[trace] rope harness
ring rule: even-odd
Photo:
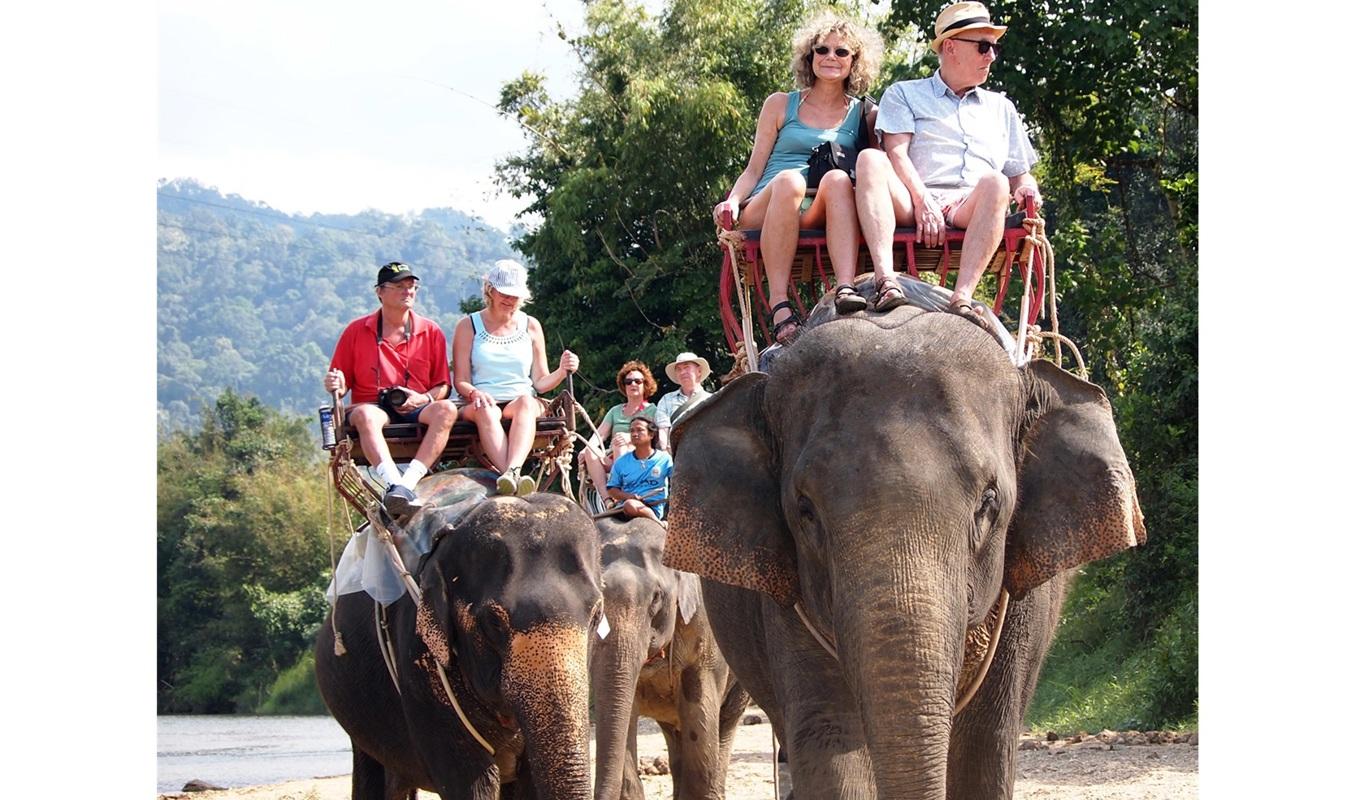
[[[395,569],[403,584],[406,592],[418,606],[421,600],[419,588],[405,565],[395,544],[395,535],[382,520],[379,510],[381,497],[376,488],[359,473],[350,456],[350,441],[344,440],[337,444],[330,470],[334,486],[350,504],[362,508],[371,526],[371,532],[384,556]],[[396,691],[401,694],[396,668],[395,652],[387,625],[385,609],[375,600],[375,623],[380,651]],[[442,685],[455,713],[465,729],[488,754],[495,755],[495,749],[480,733],[464,711],[449,681],[443,665],[436,659],[435,665]],[[336,632],[336,656],[346,654]],[[457,659],[457,651],[451,640],[448,644],[451,658]],[[332,548],[332,575],[335,568]],[[332,613],[332,627],[336,624]]]
[[[963,657],[955,697],[953,717],[962,712],[972,700],[987,674],[1000,639],[1009,602],[1009,592],[1003,588],[982,623],[968,629]],[[821,630],[808,616],[800,601],[792,608],[809,633],[833,659],[839,662],[834,636]]]

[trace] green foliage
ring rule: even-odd
[[[800,2],[678,0],[654,20],[636,3],[602,0],[587,6],[586,33],[571,42],[583,65],[578,97],[556,103],[544,92],[542,76],[527,74],[503,88],[501,108],[538,133],[526,151],[499,164],[500,177],[515,196],[529,200],[525,210],[543,215],[543,224],[523,237],[518,246],[539,266],[530,276],[535,298],[532,311],[544,323],[550,349],[568,345],[581,355],[583,376],[595,376],[596,386],[584,402],[596,415],[618,400],[610,375],[628,358],[661,365],[683,349],[703,354],[721,371],[732,363],[717,323],[714,270],[720,256],[713,239],[711,209],[744,165],[754,131],[755,110],[772,91],[789,88],[787,42],[804,9]]]
[[[329,575],[330,549],[326,536],[328,482],[310,435],[310,419],[289,418],[263,405],[258,398],[245,398],[228,389],[205,414],[199,432],[169,434],[158,447],[158,709],[161,713],[255,711],[280,672],[294,663],[309,644],[327,609],[322,593]]]
[[[292,666],[281,672],[269,691],[267,699],[256,711],[261,714],[272,715],[323,715],[329,713],[320,695],[314,674],[315,666],[314,654],[310,649],[303,652]]]
[[[356,215],[289,215],[185,180],[158,185],[158,413],[163,431],[182,430],[198,425],[197,408],[227,388],[251,392],[270,406],[290,413],[312,415],[324,397],[319,384],[344,323],[378,307],[372,287],[378,265],[395,259],[409,262],[423,279],[417,309],[449,331],[461,315],[458,305],[464,298],[481,293],[479,278],[495,260],[514,255],[502,232],[452,209],[428,209],[417,215],[394,216],[371,211]]]

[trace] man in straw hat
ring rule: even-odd
[[[940,67],[930,78],[898,82],[887,88],[875,122],[884,150],[865,149],[858,158],[856,200],[864,236],[879,283],[879,301],[889,308],[901,304],[891,259],[892,234],[896,225],[916,225],[917,241],[931,247],[943,244],[946,225],[966,231],[950,309],[970,314],[972,293],[1002,237],[1009,199],[1022,206],[1028,197],[1040,202],[1038,187],[1030,172],[1037,158],[1013,104],[1003,94],[980,88],[1001,51],[998,42],[1007,28],[993,23],[987,8],[980,2],[959,2],[946,7],[936,19],[931,47],[939,56]]]
[[[691,352],[682,352],[665,369],[667,376],[681,388],[666,394],[657,402],[656,422],[659,429],[658,444],[660,449],[670,452],[669,430],[680,415],[711,395],[701,384],[711,374],[711,368],[707,360]]]

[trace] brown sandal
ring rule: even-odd
[[[855,286],[848,284],[841,284],[836,287],[836,292],[834,300],[834,307],[838,314],[848,314],[867,309],[868,303],[858,292]]]
[[[974,301],[971,298],[961,297],[951,297],[948,306],[948,311],[964,316],[976,316],[978,312],[974,305]]]
[[[908,302],[902,289],[895,276],[888,278],[879,278],[876,282],[876,293],[874,301],[874,311],[881,313],[906,304]]]

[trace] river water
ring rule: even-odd
[[[157,792],[178,792],[190,780],[197,779],[228,788],[351,773],[352,766],[349,738],[330,716],[171,716],[157,717]]]

